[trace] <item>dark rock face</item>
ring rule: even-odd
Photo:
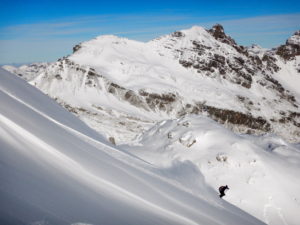
[[[215,48],[205,45],[199,41],[193,39],[191,49],[176,49],[177,52],[181,52],[179,58],[179,62],[183,67],[196,69],[198,73],[211,77],[219,77],[246,88],[251,88],[253,80],[253,76],[265,70],[269,72],[277,72],[280,68],[276,64],[276,58],[266,55],[263,59],[256,55],[250,54],[244,46],[239,46],[230,36],[226,35],[222,26],[218,24],[208,31],[215,39],[232,47],[236,50],[236,53],[231,55],[227,53],[213,53],[221,46],[215,46]],[[189,57],[184,57],[185,52],[189,51]]]
[[[281,117],[278,122],[283,123],[291,123],[295,126],[299,128],[300,128],[300,113],[298,112],[292,112],[290,111],[287,116],[285,112]]]
[[[149,110],[142,98],[137,94],[133,91],[131,90],[127,90],[124,96],[124,99],[132,105],[134,105],[134,106],[142,108],[148,111],[149,111]]]
[[[219,24],[214,25],[210,30],[207,31],[215,38],[215,39],[221,41],[223,43],[224,43],[228,44],[232,46],[237,45],[235,41],[229,36],[228,36],[225,34],[223,26]]]
[[[295,57],[300,55],[300,30],[296,32],[295,32],[293,36],[287,40],[285,45],[282,45],[276,49],[276,54],[282,57],[283,59],[288,60],[294,59]]]
[[[170,35],[173,37],[184,37],[184,34],[183,33],[179,31],[176,31]]]
[[[270,128],[270,124],[266,120],[261,117],[254,117],[250,115],[244,114],[240,112],[232,111],[234,110],[219,109],[214,107],[208,106],[207,105],[204,109],[207,111],[212,118],[222,123],[228,122],[234,125],[242,125],[250,128],[255,130],[259,130],[267,132],[271,130]]]
[[[122,87],[117,84],[113,83],[110,83],[107,87],[108,92],[112,94],[116,94],[116,93],[125,91],[126,89]]]
[[[153,93],[149,93],[143,90],[140,90],[139,93],[142,97],[143,96],[149,108],[155,111],[155,109],[158,109],[162,111],[166,111],[169,112],[173,110],[172,104],[176,102],[178,100],[175,94],[171,93],[165,93],[161,94]]]
[[[267,54],[264,54],[262,58],[262,62],[265,63],[266,67],[267,70],[273,73],[274,72],[278,72],[280,69],[278,65],[276,63],[277,61],[275,57],[271,54],[265,53]]]
[[[215,54],[211,54],[211,47],[202,44],[196,41],[193,41],[193,47],[192,52],[196,56],[187,60],[180,59],[179,62],[181,65],[187,68],[192,68],[196,69],[198,73],[203,73],[204,71],[207,76],[216,76],[216,73],[223,78],[246,88],[250,88],[252,83],[252,77],[258,69],[251,61],[251,59],[246,61],[242,57],[225,58],[225,56],[214,53]],[[209,56],[205,59],[202,59],[197,56],[201,56],[205,55]],[[234,76],[229,76],[229,74],[234,74]]]
[[[82,46],[79,44],[77,46],[76,44],[73,48],[73,53],[74,53],[80,49],[81,49]]]
[[[238,46],[234,39],[227,35],[226,34],[222,25],[218,24],[216,24],[209,30],[208,31],[215,39],[221,42],[229,45],[233,47],[240,53],[247,55],[247,52],[243,46]]]
[[[223,124],[225,123],[233,125],[243,126],[249,128],[249,132],[251,132],[252,128],[254,130],[259,130],[265,132],[267,132],[271,130],[271,126],[269,122],[265,119],[261,117],[254,117],[250,115],[252,114],[246,114],[239,112],[231,110],[226,109],[222,109],[207,105],[204,103],[197,103],[194,105],[186,105],[183,109],[179,114],[181,116],[187,114],[203,114],[207,113],[212,119]]]

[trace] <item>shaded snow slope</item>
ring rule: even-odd
[[[217,193],[206,184],[200,171],[192,162],[188,161],[175,163],[167,168],[154,165],[115,148],[104,142],[102,137],[89,128],[46,96],[16,77],[0,69],[0,155],[0,175],[1,179],[0,188],[1,205],[0,210],[0,224],[73,224],[77,223],[100,224],[126,224],[130,225],[151,224],[231,224],[264,224],[258,220],[225,201],[218,198]],[[189,180],[189,188],[182,184],[177,180]]]
[[[203,117],[195,116],[190,116],[180,119],[163,121],[159,123],[151,129],[140,136],[139,140],[133,145],[127,146],[129,152],[155,165],[167,167],[175,162],[188,160],[194,163],[203,174],[205,182],[215,189],[222,185],[227,184],[230,189],[224,199],[239,207],[260,219],[270,225],[295,225],[299,223],[300,219],[299,213],[300,209],[300,180],[299,176],[300,166],[300,146],[289,144],[278,137],[269,135],[265,136],[237,135],[219,125],[215,122]],[[189,188],[193,180],[188,178],[183,181],[179,179],[178,181]],[[198,189],[194,189],[196,193],[201,191]]]

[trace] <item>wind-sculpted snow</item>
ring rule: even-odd
[[[183,162],[179,161],[167,167],[154,165],[127,152],[113,147],[72,115],[60,107],[52,100],[22,80],[0,69],[0,169],[1,182],[0,187],[0,224],[114,224],[126,224],[131,225],[152,224],[226,224],[231,225],[238,224],[263,224],[262,222],[223,200],[218,197],[216,190],[210,188],[206,183],[199,169],[191,162]]]
[[[299,176],[300,164],[300,145],[289,144],[280,138],[272,135],[261,136],[241,135],[237,135],[204,117],[194,116],[188,116],[180,119],[163,121],[158,124],[140,136],[136,143],[128,146],[122,146],[130,152],[130,153],[159,167],[166,167],[184,161],[189,161],[196,166],[195,170],[199,170],[203,176],[202,180],[212,187],[216,190],[222,185],[228,185],[230,189],[228,190],[224,199],[248,212],[268,224],[273,225],[295,225],[299,223],[300,219],[299,210],[300,212],[300,180]],[[193,177],[193,173],[189,176],[177,176],[185,169],[178,169],[174,175],[178,183],[188,188],[198,186],[193,183],[199,180]],[[198,187],[192,191],[198,193],[204,193],[205,191]]]

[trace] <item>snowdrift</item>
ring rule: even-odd
[[[105,142],[103,138],[45,95],[19,78],[5,71],[0,69],[0,160],[0,196],[1,200],[0,213],[0,224],[76,224],[80,223],[91,224],[120,224],[124,225],[167,224],[228,224],[232,225],[237,224],[263,224],[262,222],[223,200],[218,198],[217,192],[207,185],[200,171],[193,163],[188,161],[184,162],[178,161],[167,167],[154,165],[127,152],[118,150]],[[189,180],[190,187],[185,186],[176,180]]]

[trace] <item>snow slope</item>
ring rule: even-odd
[[[295,225],[299,224],[300,218],[300,180],[299,176],[300,166],[300,145],[289,144],[282,139],[278,137],[270,135],[263,136],[239,135],[233,133],[213,121],[201,116],[188,116],[180,119],[163,121],[157,124],[153,128],[142,134],[135,144],[123,147],[133,154],[159,167],[167,167],[177,163],[188,160],[196,166],[204,177],[205,182],[215,189],[223,185],[227,184],[230,189],[224,199],[246,211],[268,224],[273,225]],[[187,178],[183,181],[179,175],[178,182],[188,187],[192,187],[193,179]],[[194,193],[201,193],[201,189],[195,188]],[[174,175],[180,174],[183,171],[179,170]]]
[[[0,214],[0,224],[7,224],[118,224],[128,225],[155,224],[226,224],[230,225],[251,224],[264,224],[258,220],[234,206],[219,198],[216,191],[207,185],[199,169],[190,161],[179,161],[168,167],[154,165],[131,154],[113,147],[94,131],[89,128],[75,117],[39,91],[19,78],[5,71],[0,69],[0,162],[0,195],[1,199]],[[189,186],[185,185],[179,181],[189,181]]]

